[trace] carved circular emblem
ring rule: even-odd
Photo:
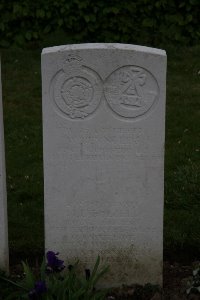
[[[92,114],[97,108],[100,102],[101,97],[102,93],[102,85],[101,80],[97,73],[91,69],[82,65],[80,61],[76,57],[72,59],[71,57],[66,60],[65,64],[62,70],[58,72],[53,81],[52,86],[51,93],[53,93],[53,98],[58,109],[67,116],[72,119],[83,119],[88,116]]]
[[[148,112],[156,103],[158,99],[159,94],[159,90],[158,85],[156,80],[151,73],[144,69],[140,67],[134,66],[124,66],[114,71],[107,79],[104,86],[104,91],[105,97],[111,109],[118,115],[125,118],[135,118],[140,116]]]
[[[87,79],[80,77],[76,76],[78,77],[72,77],[65,81],[62,87],[61,93],[63,98],[68,106],[72,106],[77,109],[82,108],[87,106],[91,103],[94,91],[92,85]]]

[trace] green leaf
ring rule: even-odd
[[[46,33],[50,32],[51,28],[51,27],[52,26],[48,25],[44,28],[44,31],[42,32]]]
[[[17,34],[14,39],[17,44],[22,45],[24,44],[25,40],[22,34]]]
[[[100,256],[98,256],[94,267],[92,272],[91,277],[92,278],[95,276],[99,266],[100,262]]]
[[[147,18],[143,20],[142,25],[145,27],[153,27],[154,25],[154,20],[149,18]]]
[[[60,26],[63,25],[63,19],[59,19],[58,22],[59,27]]]
[[[87,23],[90,22],[90,16],[86,15],[85,14],[84,18]]]
[[[44,281],[45,281],[46,275],[46,263],[45,258],[44,256],[40,269],[41,280]]]
[[[27,40],[31,40],[32,35],[31,32],[27,32],[25,35],[25,36]]]
[[[36,17],[40,18],[44,18],[45,14],[45,11],[41,9],[37,9],[36,13]]]
[[[19,13],[21,11],[21,7],[18,3],[14,3],[13,6],[13,14]]]
[[[25,278],[24,283],[27,289],[30,290],[34,287],[35,282],[35,278],[30,268],[27,263],[22,262],[23,267],[25,275]]]
[[[193,20],[193,16],[190,14],[188,15],[187,16],[187,22],[191,22]]]

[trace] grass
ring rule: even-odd
[[[2,71],[6,152],[8,200],[9,230],[9,236],[11,260],[16,256],[20,260],[31,255],[37,256],[42,254],[44,245],[43,220],[43,183],[42,160],[42,131],[41,98],[40,49],[23,50],[17,49],[2,50]],[[197,257],[200,246],[200,190],[199,186],[200,180],[200,146],[199,131],[200,109],[200,62],[199,55],[200,47],[182,48],[168,47],[167,51],[168,57],[167,98],[166,129],[165,181],[164,253],[166,258],[176,259],[188,256],[189,250],[191,260]]]
[[[200,218],[199,214],[200,204],[200,158],[200,138],[199,131],[200,109],[200,71],[199,46],[194,48],[176,49],[169,49],[168,56],[167,102],[166,121],[166,145],[165,168],[165,216],[164,247],[166,253],[173,257],[176,253],[178,257],[193,257],[199,255],[200,239]]]
[[[7,173],[8,205],[10,253],[16,256],[23,254],[27,256],[30,251],[34,254],[42,251],[44,238],[43,229],[43,186],[42,163],[42,130],[41,107],[41,91],[40,68],[40,51],[26,51],[6,50],[2,55],[2,63],[4,111],[6,151]]]

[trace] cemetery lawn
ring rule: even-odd
[[[42,130],[40,54],[41,50],[28,50],[10,49],[1,51],[4,112],[7,173],[10,255],[11,253],[11,262],[43,255],[44,240],[43,223],[43,197]],[[164,249],[165,259],[177,260],[184,259],[196,260],[200,246],[200,150],[199,127],[200,113],[200,60],[199,55],[200,47],[186,48],[178,48],[170,47],[167,49],[168,59],[167,92],[166,127],[165,175],[165,205],[164,228]]]

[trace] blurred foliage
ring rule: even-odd
[[[0,7],[1,20],[0,21],[0,47],[7,47],[12,44],[23,45],[27,42],[42,41],[46,35],[61,30],[68,36],[70,41],[77,42],[111,42],[144,43],[153,45],[173,43],[179,43],[187,45],[197,44],[200,39],[200,24],[199,20],[200,12],[200,0],[185,0],[181,1],[173,0],[159,0],[155,1],[147,0],[128,0],[124,1],[118,0],[64,0],[30,1],[32,0],[11,1],[1,0]]]

